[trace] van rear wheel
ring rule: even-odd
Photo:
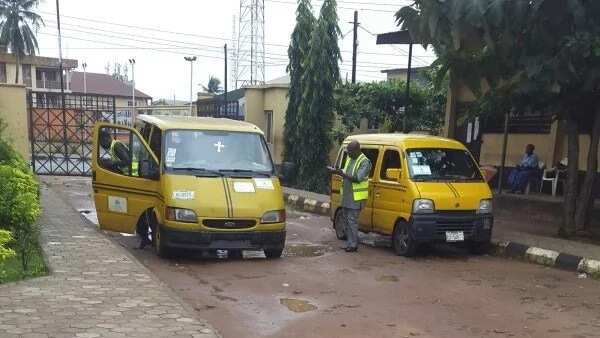
[[[394,251],[397,255],[409,257],[414,256],[418,248],[418,245],[412,237],[409,230],[409,224],[404,221],[399,221],[396,225],[392,237],[392,242]]]
[[[335,217],[334,222],[334,227],[337,239],[341,240],[345,240],[346,239],[345,226],[345,219],[342,210],[338,210]]]

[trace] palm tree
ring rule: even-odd
[[[202,86],[206,92],[213,94],[218,94],[224,91],[222,89],[220,85],[222,83],[221,82],[218,78],[211,75],[207,84],[207,86]]]
[[[19,73],[22,57],[26,55],[34,55],[38,49],[38,44],[35,33],[39,30],[40,26],[44,24],[41,16],[33,11],[39,6],[39,0],[0,0],[0,44],[10,49],[11,53],[15,55],[16,59],[16,74],[15,83],[18,83]]]

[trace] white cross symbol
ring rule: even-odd
[[[223,148],[227,147],[219,141],[219,142],[213,145],[217,148],[217,152],[222,152],[222,148]]]

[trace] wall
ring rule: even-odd
[[[266,132],[266,118],[265,111],[273,111],[273,141],[271,145],[271,152],[275,163],[280,165],[283,160],[284,144],[283,130],[284,132],[285,114],[287,109],[288,101],[287,96],[288,92],[288,88],[282,87],[252,88],[245,89],[245,121],[252,123],[259,127],[264,132]]]
[[[506,166],[513,167],[520,163],[525,151],[525,146],[530,143],[536,145],[535,153],[537,153],[539,160],[551,167],[554,161],[553,157],[554,151],[553,137],[549,134],[508,134]],[[483,165],[500,165],[502,152],[503,134],[482,134],[483,142],[481,150],[480,163]]]
[[[0,84],[0,117],[7,125],[5,134],[12,142],[15,148],[26,160],[30,160],[30,144],[28,135],[28,117],[26,95],[26,90],[24,86],[20,85],[14,85]]]

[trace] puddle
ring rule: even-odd
[[[381,275],[383,276],[378,276],[376,279],[376,281],[381,282],[398,282],[398,278],[397,276],[389,275]]]
[[[284,256],[289,257],[314,257],[323,256],[327,251],[331,249],[331,248],[325,246],[309,244],[291,244],[286,246],[284,252]]]
[[[317,307],[309,302],[304,300],[288,298],[282,298],[279,303],[285,306],[291,311],[297,313],[301,313],[311,311],[313,311],[317,309]]]

